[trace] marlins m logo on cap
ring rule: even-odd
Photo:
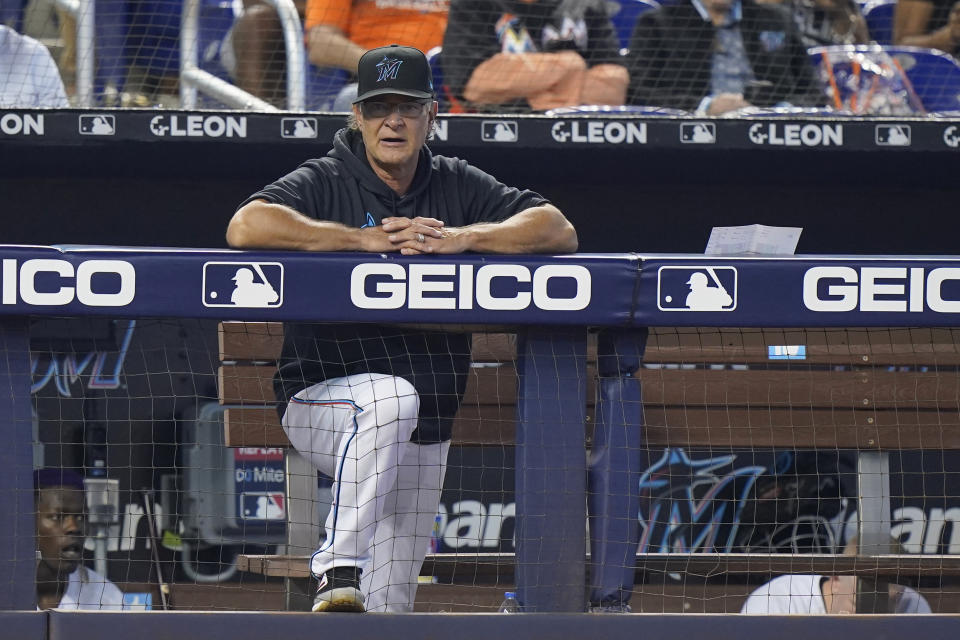
[[[402,60],[394,58],[390,58],[385,56],[381,62],[377,63],[376,67],[379,73],[378,75],[377,82],[382,82],[388,80],[396,80]]]
[[[358,94],[354,104],[382,95],[394,94],[408,96],[421,99],[432,99],[434,95],[432,83],[432,73],[425,55],[416,48],[395,45],[370,49],[362,55],[358,65]]]

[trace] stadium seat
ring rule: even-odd
[[[441,56],[442,50],[442,46],[437,46],[430,49],[426,54],[427,60],[432,72],[432,81],[435,93],[441,95],[443,84],[443,74]]]
[[[960,63],[953,57],[938,50],[913,47],[892,47],[885,47],[905,71],[914,89],[927,111],[934,112],[960,111]]]
[[[227,81],[231,81],[228,73],[222,63],[220,58],[222,45],[237,16],[236,9],[233,0],[202,0],[198,23],[199,41],[198,39],[199,67]]]
[[[960,111],[960,63],[951,56],[938,50],[905,46],[855,45],[837,45],[807,49],[813,65],[819,65],[823,53],[844,52],[869,53],[873,51],[881,51],[890,55],[904,72],[913,91],[926,111],[931,112],[953,112]]]
[[[611,17],[614,26],[622,48],[628,48],[635,22],[640,15],[646,11],[660,7],[662,5],[656,0],[615,0],[615,4],[619,7]]]
[[[178,73],[179,69],[180,33],[183,0],[142,0],[130,3],[131,13],[131,30],[128,45],[133,47],[133,63],[147,70],[149,76],[165,76]]]
[[[870,39],[878,44],[889,45],[893,44],[893,18],[897,0],[870,0],[861,8],[868,28]]]
[[[23,23],[24,11],[26,4],[26,0],[0,0],[0,24],[8,26],[21,34],[23,30]]]
[[[348,80],[348,75],[346,71],[337,68],[321,67],[308,63],[306,75],[306,109],[310,111],[329,111],[333,106],[336,97]]]
[[[463,113],[468,110],[444,82],[443,65],[441,56],[442,50],[442,46],[438,46],[431,49],[426,53],[427,59],[432,71],[432,80],[440,112],[459,113]]]
[[[130,17],[128,3],[124,0],[95,0],[95,28],[96,48],[95,79],[94,94],[105,98],[107,86],[118,93],[123,91],[130,62],[135,52],[128,43],[130,32]],[[106,106],[114,106],[110,104],[118,98],[115,94],[108,99],[100,101]]]

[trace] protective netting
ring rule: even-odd
[[[378,533],[371,558],[340,546],[331,563],[350,559],[366,570],[405,545],[426,556],[419,572],[415,611],[493,611],[515,585],[518,370],[517,340],[514,334],[458,332],[438,339],[434,328],[382,327],[373,335],[361,326],[306,325],[293,334],[280,323],[78,319],[35,320],[31,329],[32,391],[36,406],[34,468],[43,469],[41,486],[65,485],[67,494],[40,495],[37,512],[42,587],[55,586],[56,567],[72,569],[88,606],[267,611],[310,608],[317,587],[309,556],[329,543],[331,529],[354,539],[363,535],[345,529],[349,509],[364,510],[360,483],[389,473],[390,459],[371,461],[391,447],[387,427],[401,418],[408,387],[391,379],[384,397],[365,398],[365,381],[348,384],[327,395],[313,387],[314,378],[373,371],[414,379],[420,400],[414,420],[426,445],[448,428],[452,437],[440,497],[399,495],[419,485],[381,483],[376,514],[392,513],[425,515],[428,525],[395,545]],[[957,333],[947,329],[660,329],[615,342],[591,336],[586,357],[588,556],[584,606],[651,612],[821,611],[880,610],[893,583],[892,610],[958,611],[957,556],[960,552],[960,486],[957,479],[960,415]],[[360,440],[368,416],[378,423],[371,450],[349,461],[350,439],[340,441],[346,462],[325,470],[323,433],[300,439],[296,454],[280,424],[277,398],[295,397],[320,426],[339,420],[324,411],[342,412]],[[380,586],[361,583],[365,597],[403,581],[399,568]],[[76,518],[79,483],[85,484],[86,538]],[[547,486],[558,505],[585,498],[558,486]],[[436,459],[423,457],[412,467],[436,471]],[[369,471],[348,477],[350,465]]]
[[[908,2],[898,31],[893,30],[896,0],[762,0],[535,0],[403,0],[386,2],[329,0],[5,0],[0,6],[0,21],[11,29],[0,32],[0,106],[9,107],[37,106],[294,109],[348,111],[357,62],[363,50],[392,43],[409,44],[429,53],[441,110],[456,112],[538,112],[589,105],[649,114],[746,114],[760,110],[790,110],[808,115],[919,115],[960,111],[960,68],[955,58],[960,29],[943,2]]]

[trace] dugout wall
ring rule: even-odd
[[[716,119],[507,116],[441,116],[439,137],[430,144],[434,152],[463,157],[506,182],[535,189],[557,203],[577,227],[582,251],[703,252],[711,227],[755,223],[804,227],[797,253],[948,255],[955,252],[951,219],[960,171],[960,127],[947,119]],[[341,115],[304,114],[317,135],[307,139],[284,137],[284,126],[302,117],[280,114],[165,112],[125,110],[105,113],[114,119],[115,132],[108,136],[80,135],[77,120],[91,116],[79,111],[0,112],[0,187],[9,213],[5,241],[27,243],[148,244],[187,247],[223,247],[226,224],[235,207],[250,194],[311,157],[327,153],[334,131],[344,123]],[[878,143],[878,135],[895,124],[909,128],[911,145],[898,147]],[[715,141],[705,144],[683,142],[683,132],[698,121],[711,125]],[[502,121],[514,127],[516,138],[508,143],[484,139],[484,131]]]

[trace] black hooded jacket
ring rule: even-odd
[[[498,222],[526,209],[544,204],[546,200],[534,192],[509,187],[460,159],[433,155],[425,145],[421,150],[416,174],[408,192],[400,197],[371,170],[360,134],[343,128],[335,136],[333,149],[324,157],[311,160],[249,197],[243,204],[259,199],[288,206],[309,217],[359,227],[379,225],[384,216],[434,217],[455,228],[481,222]],[[410,441],[424,443],[450,440],[452,423],[465,388],[470,361],[470,335],[411,330],[398,326],[367,324],[360,322],[348,324],[287,324],[279,370],[273,381],[281,416],[289,399],[298,392],[321,381],[361,373],[384,373],[404,378],[412,384],[420,396],[419,424]]]

